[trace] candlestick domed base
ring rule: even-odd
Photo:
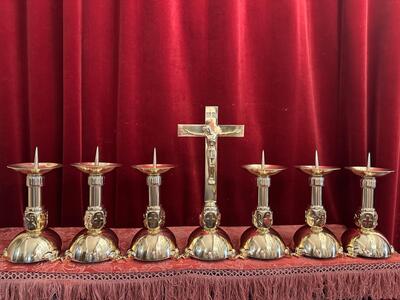
[[[110,260],[117,259],[120,257],[120,252],[118,248],[118,239],[115,233],[110,229],[94,230],[90,230],[84,229],[76,235],[69,248],[70,249],[66,251],[65,256],[76,262],[83,263],[93,263],[102,262]]]
[[[293,238],[295,251],[295,255],[304,256],[315,258],[334,258],[343,253],[343,250],[339,242],[335,236],[330,230],[325,227],[311,227],[307,225],[302,225],[296,232]]]
[[[255,227],[250,227],[242,234],[241,239],[241,256],[250,258],[266,260],[277,259],[289,254],[289,249],[287,248],[278,232],[271,228],[263,228],[259,229]]]
[[[206,229],[199,227],[193,231],[188,240],[188,244],[185,250],[185,255],[201,260],[210,261],[214,261],[226,259],[235,257],[235,251],[232,246],[231,242],[228,236],[225,231],[218,227],[214,229]]]
[[[141,261],[159,261],[171,258],[178,258],[179,254],[179,250],[176,246],[176,241],[175,237],[171,231],[167,228],[163,228],[156,230],[149,230],[143,227],[134,237],[131,244],[130,250],[128,250],[128,256]]]
[[[341,239],[346,251],[349,256],[356,257],[358,256],[370,258],[387,258],[391,256],[394,252],[394,248],[384,236],[379,232],[373,229],[364,230],[359,228],[350,228],[344,232]]]
[[[41,231],[24,231],[19,234],[11,241],[9,245],[4,251],[3,256],[9,261],[13,263],[35,263],[43,261],[51,261],[57,259],[60,252],[61,244],[61,240],[57,233],[50,229],[45,229]]]

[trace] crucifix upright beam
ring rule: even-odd
[[[216,202],[217,194],[217,151],[218,137],[244,137],[244,125],[218,125],[218,106],[205,106],[205,124],[178,124],[178,137],[201,137],[205,138],[205,189],[204,198],[205,202]]]

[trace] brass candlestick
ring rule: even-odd
[[[318,154],[316,150],[315,155],[315,166],[299,166],[298,168],[310,176],[310,185],[312,190],[311,205],[305,214],[305,218],[306,224],[297,230],[293,238],[295,250],[295,255],[301,255],[316,258],[333,258],[342,253],[343,251],[339,242],[333,233],[325,227],[326,221],[326,212],[322,203],[322,189],[324,181],[324,176],[340,168],[319,165]]]
[[[244,165],[243,167],[252,174],[257,176],[258,196],[258,204],[257,208],[253,213],[252,220],[253,226],[247,229],[241,236],[241,242],[240,257],[244,258],[248,257],[258,259],[277,259],[289,254],[289,250],[284,243],[280,235],[272,228],[273,220],[273,214],[269,206],[269,198],[270,176],[277,174],[286,169],[282,166],[276,165],[266,165],[265,160],[264,151],[262,151],[262,159],[261,164],[256,164]]]
[[[87,162],[77,163],[72,165],[81,171],[89,174],[88,180],[88,184],[90,188],[89,199],[89,204],[84,217],[84,221],[85,229],[78,233],[72,242],[65,254],[66,258],[69,258],[74,261],[82,263],[93,263],[106,261],[112,259],[116,259],[120,258],[120,252],[118,248],[118,239],[115,233],[110,229],[104,228],[106,224],[106,211],[102,206],[101,198],[102,186],[104,183],[104,174],[109,172],[121,165],[115,163],[99,162],[99,150],[97,146],[94,162]]]
[[[147,175],[147,182],[149,193],[149,201],[144,218],[144,227],[133,238],[130,249],[128,251],[128,256],[141,261],[158,261],[170,258],[177,258],[179,255],[179,251],[176,245],[176,240],[174,235],[169,229],[164,227],[165,219],[165,213],[160,204],[159,195],[159,188],[161,184],[161,174],[166,172],[175,167],[174,165],[168,164],[157,164],[156,149],[154,149],[153,156],[153,164],[145,164],[132,166],[134,168]]]
[[[6,259],[13,263],[33,263],[43,261],[49,261],[57,259],[60,251],[61,244],[61,240],[57,233],[50,229],[46,228],[48,220],[48,214],[42,205],[41,188],[43,185],[44,179],[43,175],[53,169],[61,167],[60,164],[45,162],[39,164],[38,149],[36,146],[34,158],[34,163],[21,163],[10,165],[7,167],[26,175],[26,185],[28,188],[28,204],[25,210],[24,217],[24,224],[25,230],[16,236],[5,250],[3,254]]]
[[[353,173],[361,177],[362,199],[362,208],[354,215],[355,224],[358,228],[351,228],[342,234],[342,242],[349,256],[355,257],[360,256],[372,258],[386,258],[394,253],[394,248],[385,237],[385,236],[376,230],[375,229],[378,224],[378,215],[374,207],[374,190],[376,186],[376,177],[384,176],[394,171],[382,168],[371,167],[371,161],[370,154],[368,154],[368,161],[366,167],[359,166],[349,167],[347,169],[351,170]]]
[[[244,137],[244,125],[218,125],[218,107],[214,106],[206,106],[205,111],[205,124],[178,124],[178,136],[183,137],[200,137],[205,138],[205,173],[204,206],[199,218],[201,227],[194,230],[190,236],[185,251],[184,257],[190,257],[202,260],[212,261],[226,259],[235,257],[235,249],[233,249],[230,239],[226,233],[219,227],[220,223],[221,215],[217,206],[217,159],[218,155],[217,151],[218,141],[219,137]]]

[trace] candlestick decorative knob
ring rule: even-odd
[[[318,153],[316,150],[315,155],[315,166],[299,166],[298,168],[310,176],[310,185],[312,190],[311,201],[311,205],[305,213],[305,218],[306,224],[298,229],[294,235],[293,239],[295,250],[295,255],[302,256],[300,255],[316,258],[333,258],[340,254],[342,254],[343,250],[338,240],[332,232],[328,228],[324,227],[326,223],[326,211],[323,206],[322,201],[322,189],[324,182],[324,176],[340,168],[325,166],[319,166]]]
[[[165,173],[176,166],[169,164],[157,164],[156,151],[154,147],[153,158],[153,164],[145,164],[132,166],[134,168],[147,175],[147,182],[149,193],[149,202],[144,217],[144,228],[137,232],[132,241],[128,256],[141,261],[159,261],[171,258],[177,258],[179,255],[179,251],[176,245],[176,240],[174,235],[168,228],[164,227],[165,219],[165,213],[160,204],[159,193],[159,188],[161,184],[161,178],[160,174]]]
[[[46,228],[48,220],[48,212],[42,207],[41,188],[43,185],[44,179],[43,175],[52,170],[61,167],[61,164],[45,162],[39,163],[38,150],[36,146],[34,159],[34,163],[21,163],[9,165],[8,168],[12,169],[21,173],[26,174],[26,185],[28,188],[28,204],[24,213],[24,224],[25,230],[15,237],[4,251],[3,255],[9,261],[15,263],[34,263],[42,261],[49,261],[57,259],[60,251],[61,244],[61,240],[57,233],[50,229]]]
[[[269,198],[270,176],[277,174],[286,169],[282,166],[276,165],[265,165],[265,158],[263,150],[261,164],[256,164],[244,165],[243,167],[252,174],[257,176],[258,196],[258,204],[257,208],[253,213],[252,222],[254,226],[249,228],[242,234],[241,241],[240,257],[244,258],[248,257],[258,259],[277,259],[289,254],[289,249],[285,245],[280,235],[272,228],[273,220],[273,214],[269,206]]]
[[[120,252],[118,248],[118,239],[116,235],[111,229],[105,228],[106,222],[106,211],[102,205],[102,186],[104,183],[104,174],[107,173],[120,166],[120,164],[104,162],[99,162],[99,150],[97,146],[94,162],[82,162],[71,165],[83,172],[89,174],[88,180],[88,184],[90,188],[89,193],[89,205],[85,213],[84,220],[85,229],[78,233],[72,242],[68,250],[66,251],[65,256],[76,262],[85,263],[93,263],[106,261],[112,259],[116,259],[120,258]]]
[[[353,257],[360,256],[372,258],[387,258],[394,252],[394,248],[385,237],[385,236],[376,230],[378,223],[378,215],[374,207],[374,189],[376,186],[376,177],[384,176],[394,171],[382,168],[371,167],[371,161],[370,154],[368,154],[368,161],[366,167],[359,166],[349,167],[347,169],[351,170],[353,173],[361,177],[362,199],[362,208],[356,213],[354,218],[357,228],[351,228],[344,232],[342,236],[342,242],[348,254]]]

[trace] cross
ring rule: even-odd
[[[205,137],[205,190],[204,199],[206,202],[211,201],[215,202],[217,193],[217,147],[218,137],[244,137],[244,125],[218,125],[218,106],[205,106],[205,124],[178,124],[178,137]]]

